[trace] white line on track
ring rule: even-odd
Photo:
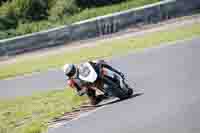
[[[104,108],[105,107],[107,106],[100,106],[102,107],[97,107],[97,108],[93,110],[88,112],[82,113],[77,117],[71,120],[67,121],[59,122],[50,126],[49,125],[49,130],[56,128],[58,128],[65,125],[66,126],[68,125],[66,124],[72,123],[70,122],[78,120],[84,117],[86,117],[99,110]]]

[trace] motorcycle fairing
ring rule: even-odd
[[[95,82],[98,76],[96,72],[90,63],[86,62],[88,63],[84,63],[80,65],[79,74],[79,78],[84,81],[86,81],[91,83]]]

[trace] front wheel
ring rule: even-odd
[[[131,88],[129,88],[128,93],[129,96],[132,96],[133,94],[133,89]]]

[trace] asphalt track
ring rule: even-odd
[[[185,42],[181,45],[173,45],[162,48],[151,49],[144,52],[113,59],[111,62],[124,71],[128,73],[128,78],[136,82],[138,88],[142,90],[144,94],[130,99],[106,106],[103,108],[87,116],[71,122],[59,128],[50,129],[48,133],[76,133],[80,132],[87,133],[153,133],[200,133],[200,58],[200,39],[193,39],[195,40]]]
[[[136,132],[145,133],[153,132],[160,133],[170,132],[177,133],[200,133],[200,69],[200,64],[200,38],[182,42],[177,42],[177,45],[166,46],[159,48],[148,49],[143,52],[130,54],[122,57],[115,57],[109,61],[122,71],[127,73],[130,83],[137,82],[136,88],[140,90],[145,94],[136,97],[113,104],[105,106],[101,109],[93,113],[86,117],[71,122],[58,128],[50,129],[48,133],[76,133],[81,132],[86,133],[132,133]],[[61,70],[54,70],[49,72],[38,74],[34,74],[33,76],[23,77],[7,80],[1,80],[0,83],[1,91],[0,97],[12,97],[18,95],[28,95],[34,92],[47,90],[50,88],[63,88],[64,84],[65,84]]]

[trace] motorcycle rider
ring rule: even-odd
[[[63,70],[66,77],[67,75],[67,84],[71,87],[76,89],[78,95],[81,96],[85,93],[86,93],[90,101],[90,104],[95,105],[102,101],[105,98],[104,95],[96,95],[96,90],[92,88],[88,85],[83,82],[79,77],[79,65],[71,64],[66,64],[63,66]],[[89,61],[94,67],[100,70],[99,68],[102,67],[106,68],[114,72],[115,72],[123,77],[124,77],[123,73],[115,69],[109,65],[103,60],[98,60],[100,61]]]

